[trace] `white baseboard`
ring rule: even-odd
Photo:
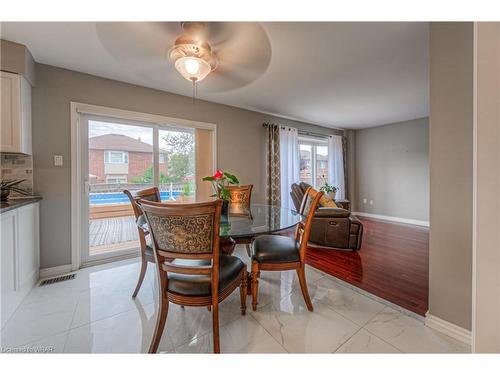
[[[472,333],[468,330],[454,324],[432,315],[427,312],[425,319],[425,325],[431,328],[455,339],[461,342],[466,344],[471,345],[472,339]]]
[[[72,265],[70,264],[66,264],[68,265],[64,265],[48,268],[40,269],[40,279],[45,279],[45,278],[57,276],[68,273],[72,271]]]
[[[364,216],[365,217],[377,219],[384,220],[409,224],[420,226],[429,227],[429,221],[423,221],[419,220],[402,218],[398,217],[389,216],[376,214],[361,212],[353,212],[354,215]]]

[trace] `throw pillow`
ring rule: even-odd
[[[325,207],[338,208],[338,207],[334,201],[329,195],[324,194],[321,198],[319,203],[320,207]]]

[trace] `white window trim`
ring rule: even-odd
[[[129,154],[127,151],[115,150],[106,150],[104,156],[104,162],[107,164],[128,164],[129,162]],[[111,153],[120,153],[122,161],[120,162],[115,162],[111,160]]]
[[[109,117],[126,121],[130,121],[146,123],[148,127],[152,127],[156,133],[160,129],[171,129],[175,128],[184,130],[201,129],[211,130],[213,135],[212,138],[213,142],[212,165],[217,166],[217,125],[213,123],[208,123],[131,111],[70,101],[71,143],[71,253],[71,268],[74,272],[79,269],[81,264],[81,260],[83,236],[83,226],[88,224],[82,222],[83,203],[81,198],[88,187],[82,177],[83,161],[80,156],[85,141],[80,122],[79,117],[84,114]]]

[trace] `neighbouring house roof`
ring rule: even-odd
[[[89,149],[100,150],[112,150],[119,151],[136,152],[153,153],[153,146],[149,144],[134,138],[119,134],[107,134],[105,135],[97,136],[89,138]],[[160,149],[160,152],[167,153],[169,152],[164,149]]]

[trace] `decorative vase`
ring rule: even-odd
[[[336,194],[336,192],[334,191],[332,191],[328,193],[329,197],[333,200],[335,200]]]
[[[223,200],[221,214],[221,221],[222,223],[226,223],[230,220],[228,220],[229,210],[229,201],[227,200]]]
[[[10,189],[1,189],[1,201],[7,201],[8,197],[10,193]]]

